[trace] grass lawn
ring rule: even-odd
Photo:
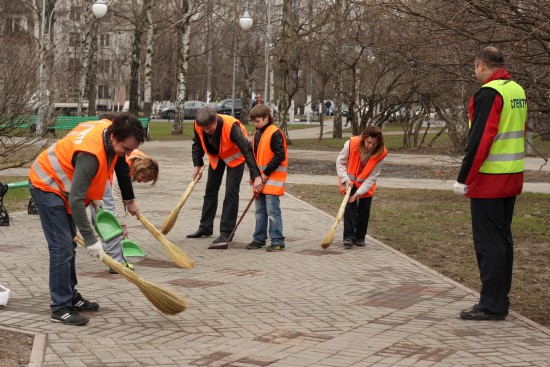
[[[473,248],[468,199],[446,191],[379,188],[374,196],[368,234],[442,274],[478,292],[480,285],[479,274]],[[550,195],[525,193],[517,198],[513,229],[515,248],[515,258],[512,290],[510,296],[512,309],[546,326],[550,326],[550,213]],[[342,200],[334,186],[304,185],[287,185],[288,192],[334,216]],[[339,232],[336,236],[336,241],[342,238]]]

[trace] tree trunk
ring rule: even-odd
[[[88,74],[89,70],[89,66],[91,58],[92,35],[94,32],[94,24],[98,24],[93,15],[90,11],[89,13],[86,13],[86,17],[84,22],[84,26],[86,30],[84,37],[82,41],[82,52],[81,56],[82,60],[81,67],[81,71],[78,90],[79,96],[78,100],[77,113],[78,117],[83,115],[83,105],[86,95],[89,78]]]
[[[146,28],[146,46],[144,78],[144,116],[150,118],[152,111],[152,100],[151,96],[152,92],[152,67],[153,45],[153,39],[154,29],[153,25],[152,12],[154,5],[155,0],[146,0],[144,5],[145,7],[147,23]]]
[[[190,37],[189,4],[189,0],[180,0],[180,17],[185,20],[178,23],[176,27],[177,31],[178,46],[177,51],[177,79],[176,114],[173,126],[172,134],[183,134],[184,113],[183,108],[186,97],[187,71],[189,62],[189,41]]]
[[[130,69],[130,78],[129,101],[129,112],[137,116],[139,112],[139,73],[140,69],[141,49],[141,44],[142,30],[137,27],[134,31],[134,39],[132,45],[132,49]]]
[[[96,19],[92,19],[92,25],[91,38],[89,50],[87,67],[86,74],[86,83],[85,94],[88,101],[88,116],[96,116],[96,98],[97,94],[96,89],[97,61],[97,57],[96,59],[98,45],[97,32],[99,27],[99,23]]]

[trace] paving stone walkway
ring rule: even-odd
[[[278,253],[244,249],[251,239],[254,223],[253,207],[245,217],[229,250],[207,250],[211,239],[188,239],[184,236],[198,227],[205,181],[200,181],[180,213],[179,220],[167,237],[195,260],[194,269],[186,270],[174,267],[163,248],[137,220],[129,220],[130,238],[141,244],[147,256],[135,259],[136,270],[144,279],[169,287],[188,300],[188,310],[176,316],[166,316],[156,310],[133,284],[116,275],[109,275],[107,266],[77,249],[78,289],[83,295],[100,303],[101,311],[87,314],[92,320],[84,327],[72,327],[49,322],[48,252],[38,217],[20,213],[10,213],[10,227],[0,227],[0,283],[13,290],[8,304],[0,313],[0,326],[36,334],[31,366],[97,367],[102,366],[250,366],[290,367],[310,366],[550,366],[550,330],[512,312],[504,322],[469,322],[458,319],[458,312],[476,303],[477,294],[369,237],[366,248],[343,249],[340,226],[333,245],[325,252],[319,245],[334,219],[289,194],[281,200],[288,250]],[[142,149],[159,160],[161,176],[157,186],[135,185],[142,214],[159,227],[191,180],[190,145],[179,142],[147,142]],[[251,196],[246,173],[241,189],[240,210],[244,208]],[[219,228],[219,212],[214,231]]]

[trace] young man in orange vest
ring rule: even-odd
[[[117,159],[128,155],[145,140],[145,133],[139,120],[131,114],[123,113],[114,116],[113,121],[103,120],[99,123],[83,123],[39,155],[32,165],[29,174],[29,190],[38,210],[42,226],[48,245],[50,256],[49,283],[52,310],[51,321],[72,325],[85,325],[89,320],[77,311],[99,311],[98,303],[85,300],[75,288],[77,284],[75,261],[76,245],[73,241],[77,227],[85,241],[87,252],[101,259],[104,255],[103,241],[97,239],[86,213],[86,206],[94,201],[103,199],[106,183],[113,171],[116,172],[124,199],[129,213],[138,216],[139,212],[134,196],[128,165],[124,159]]]
[[[344,213],[344,246],[349,249],[355,246],[364,247],[370,214],[372,197],[376,189],[376,181],[381,171],[382,161],[387,156],[387,150],[384,145],[382,131],[377,126],[368,126],[360,136],[351,137],[345,144],[336,161],[336,165],[341,191],[345,192],[350,185],[352,186],[350,197]]]
[[[220,234],[209,247],[209,249],[227,249],[227,242],[237,220],[240,184],[243,176],[245,162],[249,169],[254,191],[261,192],[263,185],[262,180],[251,150],[246,130],[238,120],[228,115],[218,115],[214,108],[207,106],[198,110],[195,116],[195,130],[192,149],[192,157],[194,166],[193,179],[200,175],[200,169],[204,165],[203,158],[206,153],[210,164],[207,180],[199,229],[188,235],[187,238],[198,238],[213,235],[213,222],[216,214],[218,202],[218,192],[227,166],[226,188],[220,224]]]
[[[283,224],[280,207],[280,196],[284,194],[284,184],[286,180],[288,169],[288,160],[286,138],[280,129],[274,124],[270,109],[264,105],[257,105],[250,111],[249,118],[255,124],[256,128],[252,143],[253,152],[259,169],[261,173],[261,177],[264,185],[255,202],[256,210],[256,223],[252,241],[247,245],[246,249],[257,249],[265,246],[269,229],[269,236],[271,240],[271,244],[266,251],[281,251],[285,249],[285,245],[283,233]]]

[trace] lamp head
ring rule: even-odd
[[[93,5],[92,7],[92,11],[94,15],[97,19],[103,18],[106,14],[108,9],[107,5],[104,0],[96,0]]]
[[[243,15],[242,16],[239,21],[239,23],[242,29],[246,31],[250,29],[251,28],[253,24],[253,20],[248,11],[249,10],[245,10]]]

